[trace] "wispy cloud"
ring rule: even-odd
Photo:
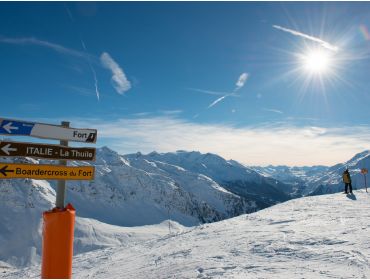
[[[132,116],[142,117],[151,115],[153,113],[149,112],[139,112],[137,113],[133,113]]]
[[[276,109],[262,108],[264,111],[275,112],[273,113],[283,114],[283,112],[279,110]]]
[[[242,73],[239,77],[236,83],[236,87],[233,92],[229,93],[226,94],[212,102],[207,108],[208,109],[214,106],[218,103],[225,99],[226,97],[235,95],[236,92],[242,88],[245,84],[248,78],[249,74],[247,73]]]
[[[242,73],[236,83],[236,87],[234,91],[235,92],[242,88],[245,84],[248,78],[249,74],[247,73]]]
[[[180,110],[156,110],[158,111],[146,112],[141,112],[130,114],[133,116],[139,117],[156,116],[164,115],[167,116],[173,116],[181,114],[184,111]]]
[[[323,47],[332,51],[338,51],[339,49],[338,47],[327,42],[319,38],[305,34],[301,32],[287,28],[277,25],[273,25],[273,27],[282,31],[290,33],[290,34],[304,38],[318,43]]]
[[[184,111],[180,110],[159,110],[158,112],[164,115],[177,115],[182,113]]]
[[[131,84],[127,78],[123,70],[112,58],[108,53],[104,52],[100,57],[102,65],[111,71],[113,75],[112,78],[113,85],[116,90],[119,94],[123,94],[131,88]]]
[[[207,94],[211,95],[215,95],[222,96],[226,94],[230,94],[230,92],[224,92],[214,91],[201,89],[193,88],[188,88],[189,90],[198,92]]]
[[[169,116],[128,119],[120,119],[112,121],[102,121],[97,119],[85,120],[74,120],[75,125],[82,127],[91,127],[92,122],[99,132],[99,145],[107,145],[123,154],[139,151],[146,153],[156,150],[160,152],[175,151],[181,149],[192,151],[210,152],[218,154],[228,159],[234,159],[247,164],[256,165],[278,164],[297,165],[311,165],[320,164],[331,165],[348,160],[356,153],[369,148],[370,129],[364,126],[352,127],[325,127],[309,126],[299,127],[287,122],[274,123],[263,125],[238,127],[225,124],[200,124]]]
[[[90,89],[82,87],[69,85],[65,85],[65,87],[76,92],[80,95],[85,96],[91,96],[95,95],[93,91]]]
[[[42,40],[37,39],[33,37],[11,38],[0,36],[0,42],[3,43],[22,45],[36,45],[52,49],[55,51],[60,53],[78,57],[83,58],[91,57],[90,55],[84,52],[78,51],[73,49],[67,48],[61,45]]]

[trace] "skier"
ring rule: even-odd
[[[343,181],[345,184],[345,188],[344,193],[348,194],[348,185],[349,187],[349,193],[353,194],[352,193],[352,187],[350,174],[348,170],[348,167],[343,173],[342,178],[343,176]]]

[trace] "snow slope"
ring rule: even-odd
[[[360,190],[351,197],[341,194],[336,194],[299,198],[253,213],[210,224],[194,227],[182,232],[143,242],[93,251],[75,256],[73,278],[370,278],[370,245],[369,241],[370,231],[370,194]],[[6,278],[39,278],[39,267],[35,267],[14,271],[7,270],[2,276]]]
[[[0,253],[0,261],[5,261],[12,265],[23,266],[33,264],[38,262],[40,257],[41,241],[41,224],[40,226],[42,212],[52,208],[52,201],[55,200],[55,193],[46,181],[37,181],[26,179],[24,180],[16,180],[12,181],[4,180],[0,181],[0,242],[1,246]]]
[[[41,250],[42,212],[54,207],[55,199],[55,191],[47,181],[39,180],[20,179],[16,180],[2,180],[0,183],[0,199],[1,203],[0,214],[0,242],[1,246],[0,255],[0,266],[19,267],[32,265],[40,263]],[[89,251],[112,246],[123,245],[129,242],[137,242],[165,235],[169,233],[168,221],[164,221],[160,224],[156,225],[130,228],[106,224],[90,218],[84,218],[78,217],[79,210],[77,213],[75,229],[74,254],[78,254]],[[171,232],[183,231],[184,227],[171,220]]]

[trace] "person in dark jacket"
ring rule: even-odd
[[[344,193],[348,194],[348,186],[349,188],[349,193],[353,194],[352,193],[352,187],[350,174],[348,170],[348,167],[343,173],[342,178],[343,176],[343,181],[345,185],[345,188]]]

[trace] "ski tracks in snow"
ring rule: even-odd
[[[357,200],[352,200],[341,194],[308,197],[292,200],[248,215],[244,215],[219,222],[191,228],[182,232],[134,244],[98,250],[75,256],[73,278],[370,278],[370,198],[364,191],[356,191]],[[21,278],[38,277],[40,274],[32,274],[32,269],[5,274],[6,277]]]

